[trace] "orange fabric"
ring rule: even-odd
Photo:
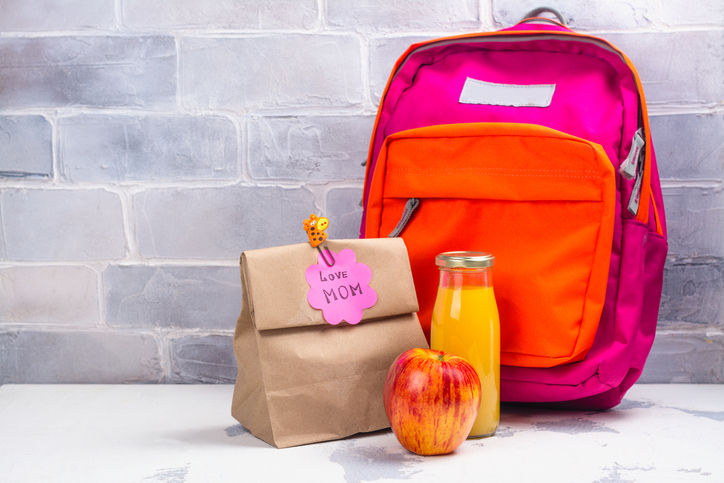
[[[418,315],[429,339],[429,326],[439,275],[433,258],[442,251],[469,250],[490,252],[495,255],[494,288],[501,318],[501,364],[534,367],[548,367],[582,359],[593,342],[604,303],[612,241],[615,209],[615,177],[613,167],[601,146],[548,128],[523,124],[474,123],[434,126],[396,133],[387,138],[377,161],[367,201],[366,237],[385,237],[394,229],[409,198],[421,198],[420,205],[401,234],[407,245],[421,310]]]

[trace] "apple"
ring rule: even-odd
[[[393,432],[403,447],[419,455],[434,455],[450,453],[459,447],[468,436],[478,413],[481,397],[481,387],[479,377],[471,364],[461,357],[437,350],[415,348],[406,351],[399,355],[388,370],[384,386],[384,407]]]

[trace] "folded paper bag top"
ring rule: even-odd
[[[377,302],[365,310],[359,325],[330,325],[324,319],[321,311],[310,306],[307,297],[310,286],[305,277],[306,268],[318,262],[318,252],[307,243],[244,252],[241,257],[242,307],[234,338],[234,350],[239,365],[231,414],[256,436],[279,448],[342,438],[356,433],[378,430],[389,426],[384,410],[382,396],[384,381],[389,366],[399,354],[412,347],[428,347],[416,316],[418,306],[406,248],[402,239],[342,240],[327,241],[328,248],[336,253],[351,248],[359,262],[369,266],[373,275],[369,285],[377,294]]]
[[[305,278],[305,271],[309,266],[317,263],[318,253],[308,244],[294,245],[249,251],[242,254],[242,263],[246,268],[245,272],[248,284],[249,300],[256,330],[264,330],[326,324],[321,311],[311,307],[307,300],[307,293],[310,287]],[[374,306],[365,310],[363,321],[419,311],[406,249],[404,243],[374,240],[356,240],[328,240],[327,247],[335,253],[347,248],[352,249],[358,260],[372,268],[372,280],[369,284],[379,296]]]

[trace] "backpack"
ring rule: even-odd
[[[501,321],[501,400],[582,409],[606,409],[617,405],[640,375],[654,341],[667,247],[663,201],[642,85],[634,66],[625,54],[603,39],[573,32],[563,24],[546,18],[529,18],[504,30],[444,38],[412,45],[396,63],[379,106],[366,167],[361,238],[399,236],[406,242],[420,308],[419,316],[427,341],[439,277],[434,256],[445,251],[482,251],[496,255],[493,283]]]

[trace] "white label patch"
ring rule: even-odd
[[[466,104],[475,104],[520,107],[549,107],[555,90],[556,84],[538,85],[518,85],[491,83],[477,80],[468,77],[461,93],[459,103]]]

